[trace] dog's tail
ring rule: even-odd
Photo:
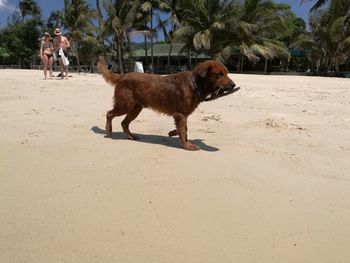
[[[99,61],[97,65],[102,75],[106,82],[114,86],[116,85],[121,76],[122,75],[110,72],[106,66],[104,57],[100,56],[99,59]]]

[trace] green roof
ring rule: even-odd
[[[169,54],[170,48],[170,44],[154,44],[153,47],[153,56],[156,57],[167,57]],[[186,44],[180,43],[173,43],[172,46],[171,56],[174,57],[185,57],[186,55],[185,53],[181,53],[181,51],[185,45]],[[145,50],[143,49],[138,49],[133,52],[134,57],[145,57]],[[208,58],[210,57],[202,53],[195,56],[198,58]],[[147,50],[147,55],[150,56],[151,54],[150,46]]]
[[[167,57],[169,53],[170,48],[170,44],[154,44],[153,47],[153,53],[154,57]],[[171,56],[174,57],[185,57],[187,53],[181,51],[185,45],[186,44],[180,43],[175,43],[172,45],[172,49]],[[306,55],[306,50],[302,49],[289,48],[289,52],[292,57],[305,57]],[[145,50],[143,48],[133,51],[133,56],[136,57],[145,57]],[[196,55],[194,54],[193,56],[200,59],[204,59],[211,58],[204,53],[200,53]],[[238,47],[234,50],[233,54],[235,55],[239,55],[240,54],[240,50]],[[151,57],[151,50],[149,46],[147,52],[148,51],[147,55]]]

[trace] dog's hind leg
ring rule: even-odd
[[[193,151],[198,150],[199,150],[199,147],[191,143],[187,140],[187,117],[184,115],[180,113],[176,113],[175,115],[174,113],[174,117],[177,130],[177,134],[179,135],[179,139],[184,149]]]
[[[176,129],[174,130],[169,131],[168,136],[169,134],[169,137],[177,136],[178,134]]]
[[[107,136],[111,136],[112,132],[112,122],[113,118],[117,116],[121,116],[128,113],[133,110],[134,104],[133,98],[130,96],[131,92],[127,90],[120,89],[116,89],[114,99],[114,105],[113,109],[107,112],[106,119],[106,130]]]
[[[112,121],[115,116],[117,116],[117,114],[115,110],[113,109],[109,111],[108,111],[106,115],[106,124],[105,128],[107,136],[109,136],[110,137],[112,133]]]
[[[127,134],[128,139],[133,140],[138,140],[139,138],[135,135],[132,134],[129,129],[129,124],[139,115],[143,108],[144,107],[140,104],[136,104],[133,109],[129,112],[127,114],[125,118],[122,122],[121,124],[124,132]]]
[[[107,136],[111,136],[112,132],[112,121],[114,117],[123,115],[127,113],[126,111],[124,112],[120,112],[117,108],[113,108],[113,109],[107,112],[106,117],[106,124],[105,128]]]

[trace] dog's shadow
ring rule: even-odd
[[[158,144],[170,147],[177,148],[182,148],[177,137],[171,137],[159,135],[155,135],[141,134],[134,133],[135,135],[139,137],[139,138],[138,142],[154,144]],[[92,131],[97,134],[101,134],[105,135],[106,138],[109,138],[115,140],[128,140],[124,132],[112,132],[112,136],[111,137],[107,137],[105,132],[106,131],[96,126],[95,126],[91,128],[91,132]],[[210,152],[214,152],[219,151],[219,149],[208,145],[203,142],[204,141],[200,139],[196,139],[194,140],[190,140],[191,142],[192,143],[196,145],[202,150]]]

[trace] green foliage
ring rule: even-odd
[[[46,31],[51,33],[51,34],[53,33],[55,28],[60,28],[62,26],[62,22],[61,19],[62,15],[61,11],[57,10],[53,10],[55,11],[51,11],[50,15],[47,20],[46,27]]]
[[[350,56],[350,47],[349,42],[350,30],[350,26],[347,22],[347,18],[350,11],[350,0],[332,0],[326,8],[322,9],[316,8],[310,19],[311,32],[303,34],[296,40],[293,46],[308,49],[308,57],[311,62],[315,64],[317,63],[321,69],[339,71],[339,64],[345,62],[346,58]]]
[[[71,49],[73,54],[77,59],[78,67],[78,71],[80,71],[80,48],[87,43],[98,45],[98,42],[96,38],[93,34],[96,30],[96,28],[92,21],[95,17],[95,13],[91,9],[86,0],[64,0],[64,8],[63,12],[58,12],[58,17],[67,31],[67,36],[69,37],[71,44]]]
[[[10,57],[11,56],[10,53],[9,49],[4,47],[0,47],[0,63],[6,63],[7,61]]]
[[[41,10],[36,0],[24,0],[23,1],[19,1],[19,7],[22,17],[22,21],[23,21],[28,17],[35,18],[40,20],[41,12]]]
[[[80,66],[80,61],[89,64],[95,62],[100,52],[119,61],[119,67],[123,72],[123,63],[132,56],[132,45],[130,39],[131,34],[142,34],[152,42],[160,35],[164,35],[164,42],[171,45],[176,42],[184,43],[183,52],[187,54],[190,66],[192,55],[203,53],[222,62],[239,57],[240,67],[242,71],[245,59],[257,64],[261,59],[270,60],[277,58],[296,64],[304,64],[300,69],[306,68],[306,60],[301,58],[295,59],[289,57],[288,48],[294,47],[304,49],[311,64],[338,70],[338,65],[350,57],[350,0],[316,0],[314,7],[310,10],[312,15],[309,21],[311,32],[307,32],[305,21],[297,17],[286,4],[278,4],[270,0],[100,0],[96,0],[96,11],[92,9],[87,0],[64,0],[64,10],[53,10],[46,22],[42,20],[40,8],[36,0],[21,0],[18,11],[14,12],[7,26],[0,30],[0,63],[19,63],[23,66],[28,65],[37,55],[42,34],[47,31],[52,34],[55,27],[63,27],[65,34],[71,41],[73,55]],[[160,12],[169,14],[165,19]],[[167,63],[170,67],[170,55]]]
[[[220,44],[216,41],[220,42],[221,34],[224,34],[226,27],[230,26],[235,21],[235,9],[231,1],[211,0],[196,0],[182,5],[184,15],[182,18],[181,25],[174,33],[174,37],[182,42],[186,43],[186,47],[189,51],[192,50],[203,51],[212,57],[214,57],[220,50]]]
[[[11,64],[17,64],[19,63],[21,67],[25,66],[29,66],[33,59],[38,58],[38,53],[42,29],[42,23],[40,16],[39,8],[34,6],[30,7],[35,11],[30,11],[23,8],[21,15],[18,13],[14,13],[11,20],[9,21],[7,26],[0,30],[0,36],[1,60]],[[26,8],[30,8],[27,5]],[[29,2],[36,3],[31,1]]]
[[[140,1],[138,0],[123,1],[115,0],[103,0],[103,6],[106,14],[106,18],[103,23],[101,31],[104,38],[112,37],[118,53],[119,70],[123,73],[123,59],[129,55],[126,51],[130,48],[130,41],[129,34],[131,30],[137,22],[141,19],[140,11]],[[128,46],[123,45],[127,41]]]

